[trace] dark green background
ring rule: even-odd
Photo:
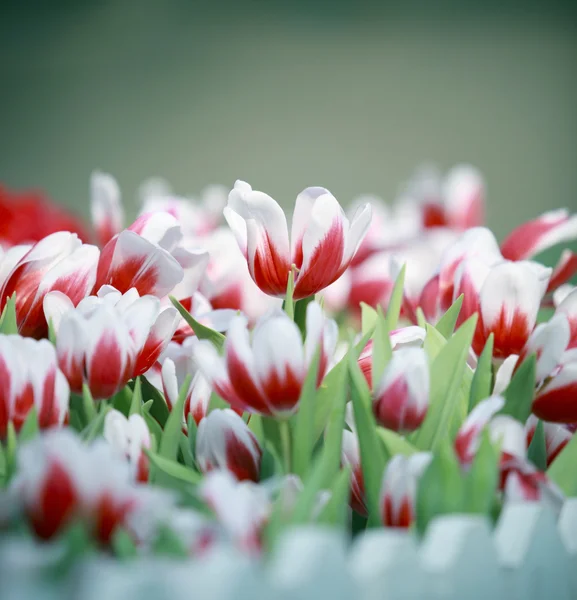
[[[307,185],[326,185],[344,202],[359,193],[374,192],[390,198],[418,162],[432,159],[444,167],[461,160],[474,162],[486,173],[489,189],[489,221],[500,237],[521,220],[558,205],[577,208],[577,35],[574,2],[305,2],[160,2],[2,2],[0,12],[0,178],[12,186],[41,186],[62,202],[86,211],[88,174],[95,167],[117,174],[129,203],[133,203],[137,184],[148,175],[164,175],[182,192],[195,192],[212,181],[229,185],[241,177],[288,204]]]

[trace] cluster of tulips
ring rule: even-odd
[[[577,427],[577,289],[570,284],[577,272],[577,255],[568,247],[577,237],[577,217],[564,209],[547,213],[514,229],[501,244],[484,224],[485,188],[481,174],[470,165],[459,165],[444,174],[431,169],[417,171],[391,206],[376,197],[359,197],[347,212],[325,187],[309,187],[297,195],[290,230],[284,210],[272,197],[239,180],[231,190],[213,186],[196,199],[177,196],[164,180],[150,180],[139,189],[139,216],[127,227],[119,185],[111,175],[96,171],[90,178],[91,228],[33,192],[19,195],[0,187],[0,247],[0,531],[20,532],[38,542],[67,540],[79,527],[91,544],[121,556],[160,552],[164,548],[185,556],[207,553],[215,544],[230,543],[255,556],[267,550],[285,528],[311,522],[341,527],[354,534],[368,527],[413,528],[421,534],[434,516],[454,512],[482,514],[495,520],[504,502],[541,501],[558,511],[567,496],[576,495]],[[538,261],[539,255],[551,248],[562,248],[553,268]]]

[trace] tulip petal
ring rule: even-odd
[[[557,307],[556,314],[563,314],[568,319],[570,330],[569,341],[567,347],[568,349],[573,348],[577,348],[577,288],[573,288]]]
[[[538,392],[532,406],[533,413],[543,420],[558,423],[577,423],[577,350],[573,349],[565,353],[558,371]]]
[[[96,171],[92,173],[90,180],[90,203],[92,222],[95,228],[99,244],[103,246],[122,230],[124,219],[124,211],[122,206],[120,189],[115,178],[108,174]]]

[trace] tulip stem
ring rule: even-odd
[[[291,465],[291,437],[290,424],[288,419],[283,419],[278,422],[279,430],[280,434],[282,451],[284,468],[285,468],[285,474],[290,474],[292,466]]]

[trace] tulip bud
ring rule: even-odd
[[[428,360],[424,350],[416,348],[403,348],[394,353],[374,394],[373,409],[377,422],[384,427],[400,432],[406,432],[416,430],[422,423],[428,410],[430,380]]]
[[[418,482],[428,466],[432,458],[432,453],[422,452],[410,456],[394,455],[387,465],[383,478],[380,501],[382,521],[385,526],[408,528],[414,520],[415,514],[415,506]]]
[[[199,424],[196,441],[196,457],[202,471],[206,473],[214,469],[225,469],[234,474],[239,481],[245,480],[258,481],[262,456],[262,451],[256,438],[240,416],[231,409],[217,409],[209,413]]]

